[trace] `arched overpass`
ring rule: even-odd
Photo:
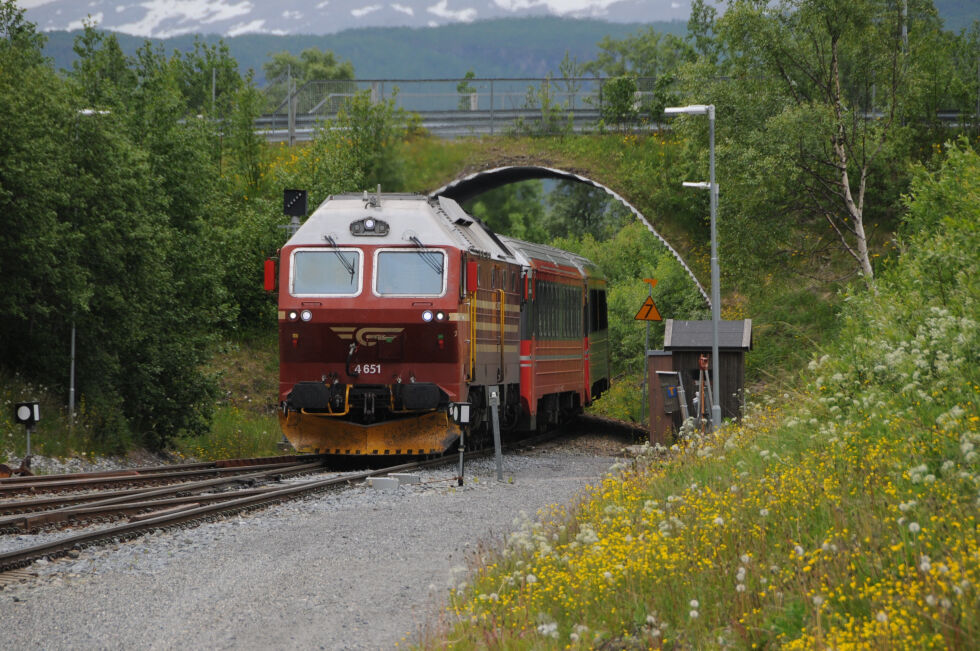
[[[567,171],[543,166],[531,165],[503,166],[474,173],[457,179],[431,192],[430,197],[443,196],[462,202],[473,198],[487,191],[515,182],[536,179],[554,179],[574,181],[586,184],[602,190],[619,202],[634,214],[667,248],[686,272],[700,292],[706,303],[710,304],[709,296],[693,272],[674,247],[657,231],[646,217],[629,202],[610,188],[589,178]]]

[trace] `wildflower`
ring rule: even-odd
[[[933,595],[931,594],[926,597],[926,602],[930,607],[934,607],[938,604],[938,599]]]
[[[886,623],[888,620],[887,614],[883,611],[879,611],[876,616],[876,620],[881,623]]]
[[[542,624],[537,627],[537,631],[541,634],[549,637],[558,638],[558,632],[557,630],[558,626],[556,622],[552,622],[550,623]]]
[[[696,609],[699,608],[699,601],[696,599],[694,599],[689,602],[689,604],[692,609]]]
[[[736,591],[740,593],[746,591],[746,586],[742,583],[740,583],[736,585]]]
[[[720,526],[724,525],[724,521],[722,517],[718,516],[714,518],[713,523],[716,525]]]
[[[766,508],[762,508],[759,512],[762,517],[765,517],[769,515],[769,510]]]
[[[920,560],[919,569],[923,572],[927,572],[931,570],[931,561],[930,557],[926,555],[921,555]]]
[[[698,610],[691,610],[689,613],[689,617],[692,619],[696,619],[700,616]]]
[[[794,549],[794,553],[799,557],[802,557],[804,554],[804,549],[799,545],[795,545]]]
[[[820,595],[814,595],[812,598],[812,602],[816,607],[820,607],[824,602],[824,598]]]
[[[532,574],[528,574],[525,579],[526,583],[529,584],[533,584],[537,582],[537,578],[536,576]]]
[[[914,534],[919,532],[921,529],[920,525],[916,522],[911,522],[908,526],[909,531]]]

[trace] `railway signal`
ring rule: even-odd
[[[28,402],[16,403],[14,411],[14,421],[26,427],[27,442],[26,457],[31,457],[31,434],[36,424],[40,419],[40,415],[39,402],[35,401]]]
[[[463,486],[464,467],[463,463],[465,450],[464,445],[466,432],[471,419],[471,412],[472,404],[468,402],[453,402],[448,404],[448,412],[450,417],[461,429],[459,445],[459,465],[458,486]]]

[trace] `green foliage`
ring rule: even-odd
[[[332,151],[344,152],[340,158],[333,156],[333,168],[328,164],[321,177],[325,175],[343,184],[350,190],[372,188],[379,184],[384,188],[402,187],[404,161],[399,153],[407,130],[409,119],[406,110],[396,107],[397,88],[390,99],[372,103],[370,91],[362,91],[349,98],[334,120],[317,129],[315,148],[328,157]],[[338,178],[336,174],[337,168],[350,170],[350,175]]]
[[[308,47],[297,56],[286,50],[273,53],[270,60],[265,61],[262,65],[267,83],[263,91],[271,103],[267,108],[271,110],[287,98],[290,92],[294,92],[306,82],[326,80],[354,80],[354,68],[350,61],[339,62],[332,51],[323,51],[316,47]]]
[[[457,84],[457,92],[459,96],[457,107],[460,111],[470,110],[471,106],[471,96],[478,91],[467,81],[475,78],[475,74],[473,70],[468,70],[465,74],[462,81]]]
[[[606,82],[603,88],[601,111],[602,118],[605,123],[618,125],[619,129],[624,132],[635,123],[639,115],[636,98],[637,88],[636,78],[632,76],[625,75],[615,77]]]
[[[506,185],[486,192],[464,203],[463,207],[466,211],[482,220],[495,232],[523,240],[535,242],[546,242],[551,236],[544,228],[543,183],[539,180],[531,180]]]
[[[674,34],[649,26],[638,31],[635,35],[619,40],[606,36],[599,44],[600,51],[596,59],[583,65],[583,70],[600,75],[615,77],[631,76],[636,77],[656,77],[675,73],[681,65],[693,58],[693,50],[683,39]]]

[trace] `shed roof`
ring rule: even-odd
[[[711,349],[713,342],[712,320],[702,320],[692,321],[667,319],[665,323],[664,350],[700,350]],[[731,351],[735,350],[748,351],[752,346],[752,323],[750,318],[745,320],[720,321],[718,333],[719,341],[719,349]]]

